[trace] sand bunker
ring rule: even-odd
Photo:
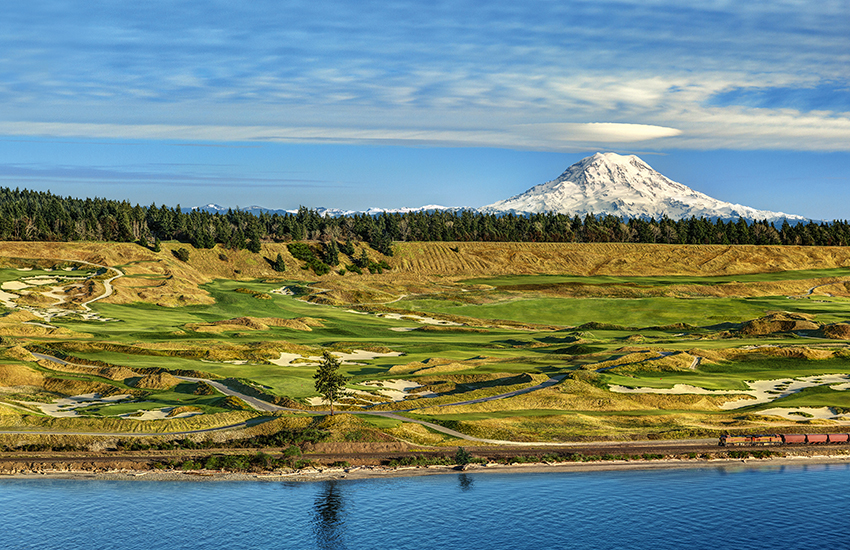
[[[394,357],[401,356],[402,352],[392,352],[384,353],[361,350],[355,350],[351,353],[335,352],[330,353],[340,359],[343,365],[363,365],[356,361],[364,361],[371,360],[382,357]],[[318,366],[323,357],[317,356],[313,356],[305,357],[299,354],[281,352],[279,359],[269,360],[270,363],[280,366]],[[295,360],[303,360],[297,362]]]
[[[1,284],[0,289],[5,290],[11,290],[15,291],[25,289],[32,286],[19,281],[8,281]]]
[[[376,315],[383,318],[395,320],[406,320],[413,321],[424,324],[442,326],[462,326],[462,324],[456,322],[428,317],[410,314],[384,313],[376,314]]]
[[[850,425],[850,415],[846,414],[837,415],[828,407],[821,407],[817,408],[809,407],[798,407],[796,408],[775,408],[761,411],[757,414],[768,416],[777,416],[794,421],[810,420],[814,419],[831,420],[843,425]]]
[[[807,377],[766,380],[747,381],[748,390],[711,390],[683,384],[677,384],[670,388],[663,389],[655,388],[631,388],[612,384],[609,389],[613,392],[620,393],[688,394],[726,395],[733,394],[746,394],[756,399],[738,399],[724,403],[720,408],[730,410],[747,406],[771,402],[775,400],[795,393],[805,388],[828,385],[833,389],[840,391],[850,389],[850,374],[831,374],[829,375],[816,375]]]
[[[420,384],[409,380],[395,379],[394,380],[368,381],[363,383],[363,385],[370,386],[375,386],[380,394],[387,397],[391,401],[399,401],[403,400],[416,389],[424,387]],[[422,392],[415,392],[418,396],[427,397],[432,397],[438,395],[430,391],[424,391]]]
[[[185,418],[201,414],[204,414],[202,412],[192,411],[181,413],[171,416],[168,415],[175,407],[166,407],[157,409],[144,410],[118,415],[119,417],[132,420],[148,421],[149,420],[158,420],[180,418]]]
[[[45,285],[50,284],[54,285],[59,282],[57,278],[45,276],[38,276],[36,277],[31,277],[23,279],[24,282],[31,285]]]
[[[393,380],[377,380],[364,382],[362,385],[375,387],[377,391],[375,393],[349,388],[345,389],[342,396],[343,398],[354,399],[359,405],[364,406],[374,405],[379,402],[388,402],[403,401],[409,394],[414,393],[421,397],[433,397],[438,394],[430,391],[416,392],[412,391],[422,387],[422,385],[408,380],[395,379]],[[313,397],[306,400],[310,406],[329,406],[329,403],[322,397]],[[367,396],[372,399],[358,399],[358,396]],[[381,401],[375,401],[375,397],[381,398]]]
[[[18,295],[12,294],[6,292],[0,291],[0,302],[3,306],[11,309],[16,307],[14,300],[18,298]]]
[[[36,402],[17,401],[20,403],[35,406],[45,414],[52,417],[71,417],[80,416],[76,411],[76,409],[93,405],[104,404],[114,404],[125,400],[132,397],[129,393],[102,398],[98,393],[89,393],[60,399],[48,404]]]

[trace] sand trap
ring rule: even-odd
[[[422,387],[422,385],[409,380],[396,379],[392,380],[368,381],[363,383],[363,385],[374,386],[379,389],[379,393],[387,398],[391,401],[402,401],[414,390]],[[416,392],[417,396],[428,397],[432,397],[438,395],[428,390],[423,392]]]
[[[406,320],[418,322],[424,324],[443,326],[462,326],[462,324],[450,321],[410,314],[384,313],[376,315],[379,317],[395,320]]]
[[[32,267],[29,267],[25,268],[17,268],[17,271],[32,271],[33,269]]]
[[[202,414],[201,412],[185,412],[169,417],[168,415],[173,408],[172,406],[159,409],[155,409],[126,413],[118,416],[125,419],[145,421],[152,420],[160,420],[167,419],[184,418]]]
[[[795,378],[747,381],[750,390],[711,390],[683,384],[677,384],[670,388],[663,389],[653,388],[629,388],[624,386],[614,385],[610,386],[610,390],[617,393],[689,394],[725,395],[734,394],[747,394],[756,399],[738,399],[724,403],[720,408],[727,410],[735,409],[747,406],[771,402],[779,398],[788,396],[805,388],[827,385],[838,391],[850,389],[850,374],[832,374]]]
[[[294,296],[294,292],[288,287],[282,287],[282,288],[271,290],[270,293],[274,294],[290,296]]]
[[[4,306],[8,308],[15,308],[16,306],[14,300],[18,298],[18,295],[12,294],[6,292],[0,291],[0,302]]]
[[[48,404],[36,402],[18,401],[20,403],[35,406],[45,414],[52,417],[72,417],[79,416],[75,409],[100,404],[112,404],[117,403],[132,397],[128,394],[115,395],[110,397],[102,398],[96,393],[89,393],[60,399]]]
[[[412,331],[416,330],[416,327],[391,327],[389,330],[397,332],[405,332]]]
[[[850,424],[850,415],[845,414],[839,415],[835,415],[829,407],[821,407],[817,408],[805,407],[799,407],[797,408],[774,408],[759,412],[758,414],[769,416],[777,416],[785,418],[789,420],[800,421],[816,419],[833,420],[841,424]],[[793,414],[795,413],[804,413],[802,414]]]
[[[5,290],[20,290],[28,288],[31,286],[20,281],[8,281],[1,284],[0,289]]]
[[[44,285],[51,284],[55,285],[59,282],[57,278],[53,277],[43,276],[37,276],[23,279],[27,284],[34,285]]]
[[[408,380],[395,379],[393,380],[375,380],[362,383],[365,386],[374,386],[377,390],[377,394],[370,392],[350,388],[346,388],[343,393],[343,397],[357,399],[357,395],[361,395],[373,397],[378,396],[384,398],[384,402],[390,402],[403,401],[412,391],[422,387],[422,385]],[[308,404],[312,406],[326,406],[330,404],[321,397],[313,397],[307,399]],[[416,395],[422,397],[433,397],[438,394],[428,391],[423,392],[417,392]],[[366,406],[376,404],[374,400],[361,399],[362,405]]]
[[[381,357],[394,357],[401,356],[402,352],[391,352],[387,353],[373,352],[362,350],[355,350],[351,353],[331,352],[332,355],[342,360],[342,365],[363,365],[355,361],[371,360]],[[275,360],[269,360],[270,363],[280,366],[319,366],[322,356],[313,356],[305,357],[299,354],[287,353],[282,352],[279,358]],[[296,363],[294,362],[300,359],[305,361]]]

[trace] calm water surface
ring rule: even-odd
[[[850,549],[850,468],[846,464],[785,467],[731,467],[676,470],[526,474],[464,474],[372,480],[305,483],[253,482],[180,482],[41,480],[0,480],[0,548],[81,550],[276,549],[618,549],[641,550],[678,549]]]

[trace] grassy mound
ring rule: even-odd
[[[140,389],[166,390],[174,387],[182,381],[168,373],[158,373],[156,374],[149,374],[136,380],[133,380],[131,384],[127,384]]]
[[[247,316],[207,323],[193,323],[183,326],[188,330],[204,333],[217,333],[237,331],[252,330],[263,331],[268,330],[272,327],[277,327],[309,332],[312,331],[312,327],[323,327],[321,320],[308,317],[289,319],[271,317],[267,318],[247,317]]]
[[[43,385],[46,390],[54,393],[71,396],[93,393],[97,393],[105,397],[128,392],[110,384],[78,379],[50,378],[46,378]]]
[[[807,331],[816,330],[820,328],[818,324],[812,321],[812,316],[798,313],[780,312],[772,312],[767,315],[759,318],[748,321],[742,324],[739,332],[743,335],[750,336],[762,336],[775,333],[801,331]]]
[[[822,334],[826,337],[831,339],[846,340],[850,340],[850,324],[844,323],[837,323],[830,325],[822,326]]]
[[[41,386],[44,380],[43,376],[38,372],[25,366],[16,364],[0,364],[0,386],[8,387],[15,386]]]

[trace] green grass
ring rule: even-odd
[[[738,323],[765,315],[768,311],[781,310],[815,315],[820,322],[846,321],[849,317],[846,301],[835,300],[827,303],[809,299],[790,300],[785,297],[734,298],[699,298],[681,299],[664,297],[642,298],[528,298],[518,297],[507,301],[477,305],[466,304],[456,305],[435,299],[413,299],[396,302],[395,307],[417,311],[472,317],[493,320],[508,320],[526,323],[558,325],[568,327],[594,322],[631,327],[643,327],[660,326],[683,323],[699,326],[710,326],[725,323]]]
[[[846,391],[833,390],[828,385],[805,388],[800,391],[783,398],[775,400],[770,403],[754,407],[753,410],[766,409],[778,407],[788,408],[801,407],[850,407],[850,392]]]
[[[747,390],[746,381],[804,377],[808,376],[845,373],[850,371],[846,359],[811,360],[777,357],[735,362],[725,362],[718,364],[704,364],[695,372],[636,373],[632,376],[619,375],[608,372],[599,375],[605,383],[634,387],[644,387],[662,389],[671,388],[677,384],[686,384],[710,390]]]
[[[705,277],[693,276],[649,276],[645,277],[633,276],[626,277],[608,276],[548,275],[524,275],[502,276],[490,278],[477,278],[460,281],[467,284],[483,284],[497,287],[533,285],[548,285],[574,283],[598,285],[623,284],[632,284],[650,286],[663,286],[689,284],[706,285],[713,285],[736,282],[740,283],[757,282],[770,282],[835,277],[850,277],[850,269],[843,268],[808,270],[785,271]]]

